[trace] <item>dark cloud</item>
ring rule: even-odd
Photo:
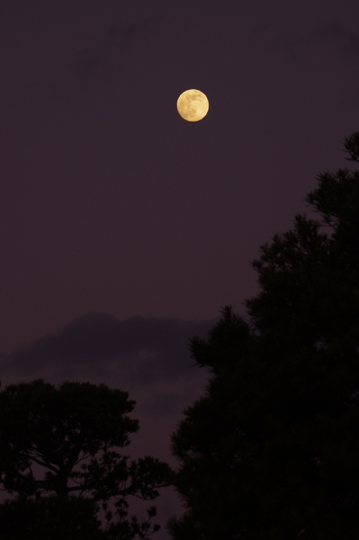
[[[76,75],[84,82],[90,82],[94,80],[107,80],[116,72],[120,71],[121,65],[120,60],[127,51],[131,43],[138,37],[151,32],[155,24],[158,20],[158,14],[139,21],[124,23],[111,24],[103,34],[92,37],[90,41],[77,49],[75,54],[73,68]]]
[[[196,334],[204,336],[215,321],[185,321],[174,318],[159,318],[135,316],[122,321],[117,320],[114,316],[105,313],[90,312],[75,319],[56,332],[47,334],[36,340],[27,347],[16,350],[4,357],[1,362],[2,374],[9,377],[25,380],[41,377],[50,377],[59,380],[81,378],[109,381],[120,378],[132,384],[141,385],[162,382],[170,383],[187,376],[193,362],[190,357],[189,340]]]
[[[336,20],[331,20],[317,25],[311,30],[312,41],[323,42],[330,42],[347,39],[349,33],[341,22]]]
[[[314,26],[307,31],[296,35],[288,31],[279,35],[274,38],[269,37],[270,33],[268,28],[262,31],[263,35],[268,41],[270,45],[269,51],[279,51],[286,56],[287,60],[297,66],[306,64],[314,52],[322,53],[332,59],[336,57],[350,62],[358,59],[359,53],[359,32],[352,32],[341,21],[332,19],[321,23]]]
[[[297,66],[302,64],[301,52],[300,52],[296,42],[292,37],[286,36],[281,36],[271,40],[270,45],[270,50],[277,52],[278,50],[282,54],[284,54],[285,58],[292,64]]]
[[[340,59],[349,61],[358,60],[359,54],[359,33],[350,31],[345,24],[337,20],[329,20],[315,26],[308,36],[308,44],[323,48],[335,55],[339,55]]]

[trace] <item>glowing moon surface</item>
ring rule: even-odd
[[[189,89],[180,95],[177,101],[177,108],[178,112],[182,118],[188,121],[192,122],[196,122],[203,119],[207,115],[209,108],[209,102],[207,96],[202,92],[198,90],[194,89]]]

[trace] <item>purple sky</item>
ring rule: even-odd
[[[181,410],[204,391],[205,372],[191,367],[187,345],[194,332],[204,336],[223,305],[232,304],[241,313],[244,300],[256,293],[256,275],[248,262],[257,257],[259,247],[277,232],[288,230],[296,212],[308,211],[303,198],[315,186],[317,173],[344,167],[343,139],[359,129],[359,3],[355,0],[247,1],[179,0],[13,0],[0,3],[0,58],[1,86],[0,115],[0,262],[1,378],[5,383],[42,377],[55,383],[67,378],[102,382],[128,390],[138,404],[135,410],[142,423],[137,448],[169,460],[168,436],[181,416]],[[176,111],[177,98],[187,88],[197,88],[207,94],[211,106],[207,117],[199,123],[184,122]]]

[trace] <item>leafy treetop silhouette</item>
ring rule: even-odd
[[[171,471],[168,465],[149,456],[129,462],[129,457],[118,451],[130,444],[129,436],[138,430],[138,421],[129,417],[135,402],[128,399],[128,393],[118,389],[110,389],[104,384],[98,385],[65,381],[58,388],[40,379],[29,383],[22,383],[8,386],[0,392],[0,483],[5,491],[17,498],[0,505],[0,529],[13,530],[13,536],[3,538],[13,538],[22,536],[15,529],[23,526],[22,520],[13,521],[11,517],[14,512],[33,517],[33,522],[27,521],[27,534],[33,529],[35,538],[41,536],[39,527],[50,528],[49,523],[54,515],[61,516],[50,538],[60,538],[62,533],[69,535],[77,529],[87,538],[90,529],[95,538],[132,538],[137,535],[144,539],[149,531],[149,521],[156,513],[155,506],[148,509],[148,520],[140,523],[136,517],[128,518],[128,497],[133,496],[149,501],[159,495],[158,488],[168,485]],[[100,529],[100,522],[96,517],[100,505],[106,516],[106,531]]]
[[[168,529],[174,540],[214,540],[224,536],[227,540],[290,540],[305,537],[315,540],[357,539],[359,526],[359,320],[359,170],[340,169],[336,174],[325,173],[318,176],[318,187],[307,195],[306,202],[313,207],[320,219],[310,219],[303,215],[296,215],[293,228],[282,235],[276,234],[270,243],[261,247],[259,259],[251,263],[258,274],[259,293],[245,303],[252,322],[247,323],[227,305],[222,311],[222,318],[209,333],[207,341],[196,337],[191,340],[191,350],[198,366],[209,368],[210,373],[205,395],[184,411],[184,417],[172,436],[172,450],[180,464],[173,483],[183,499],[185,511],[181,518],[169,520]],[[350,161],[359,162],[359,132],[344,140]]]

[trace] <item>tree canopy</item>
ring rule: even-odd
[[[0,486],[13,498],[0,505],[0,539],[21,538],[24,531],[27,538],[44,538],[55,540],[62,538],[131,539],[138,535],[144,539],[150,532],[150,519],[155,516],[157,510],[153,506],[148,509],[148,519],[141,522],[134,516],[128,517],[129,500],[131,496],[150,501],[158,496],[158,488],[168,485],[171,471],[168,465],[149,456],[137,460],[131,460],[119,450],[130,444],[129,436],[139,429],[138,421],[128,416],[134,408],[135,402],[128,399],[128,393],[118,389],[110,389],[105,384],[98,385],[66,381],[57,387],[40,379],[32,382],[9,385],[0,392]],[[105,516],[106,525],[102,527],[98,515],[100,509]],[[152,529],[158,531],[158,524]]]
[[[307,195],[306,201],[318,215],[318,219],[310,219],[305,215],[295,215],[293,229],[283,234],[276,234],[270,243],[261,246],[259,259],[251,263],[258,275],[259,293],[245,302],[250,323],[234,313],[230,305],[223,309],[221,319],[205,340],[194,337],[191,341],[191,352],[198,366],[211,369],[205,395],[184,411],[184,418],[172,436],[172,450],[179,462],[174,484],[186,507],[183,516],[169,521],[168,528],[174,540],[213,540],[223,536],[227,540],[289,540],[308,537],[314,540],[357,539],[359,529],[359,298],[359,171],[345,168],[333,174],[328,172],[318,175],[318,187]],[[343,143],[350,160],[359,163],[359,133],[355,133]]]

